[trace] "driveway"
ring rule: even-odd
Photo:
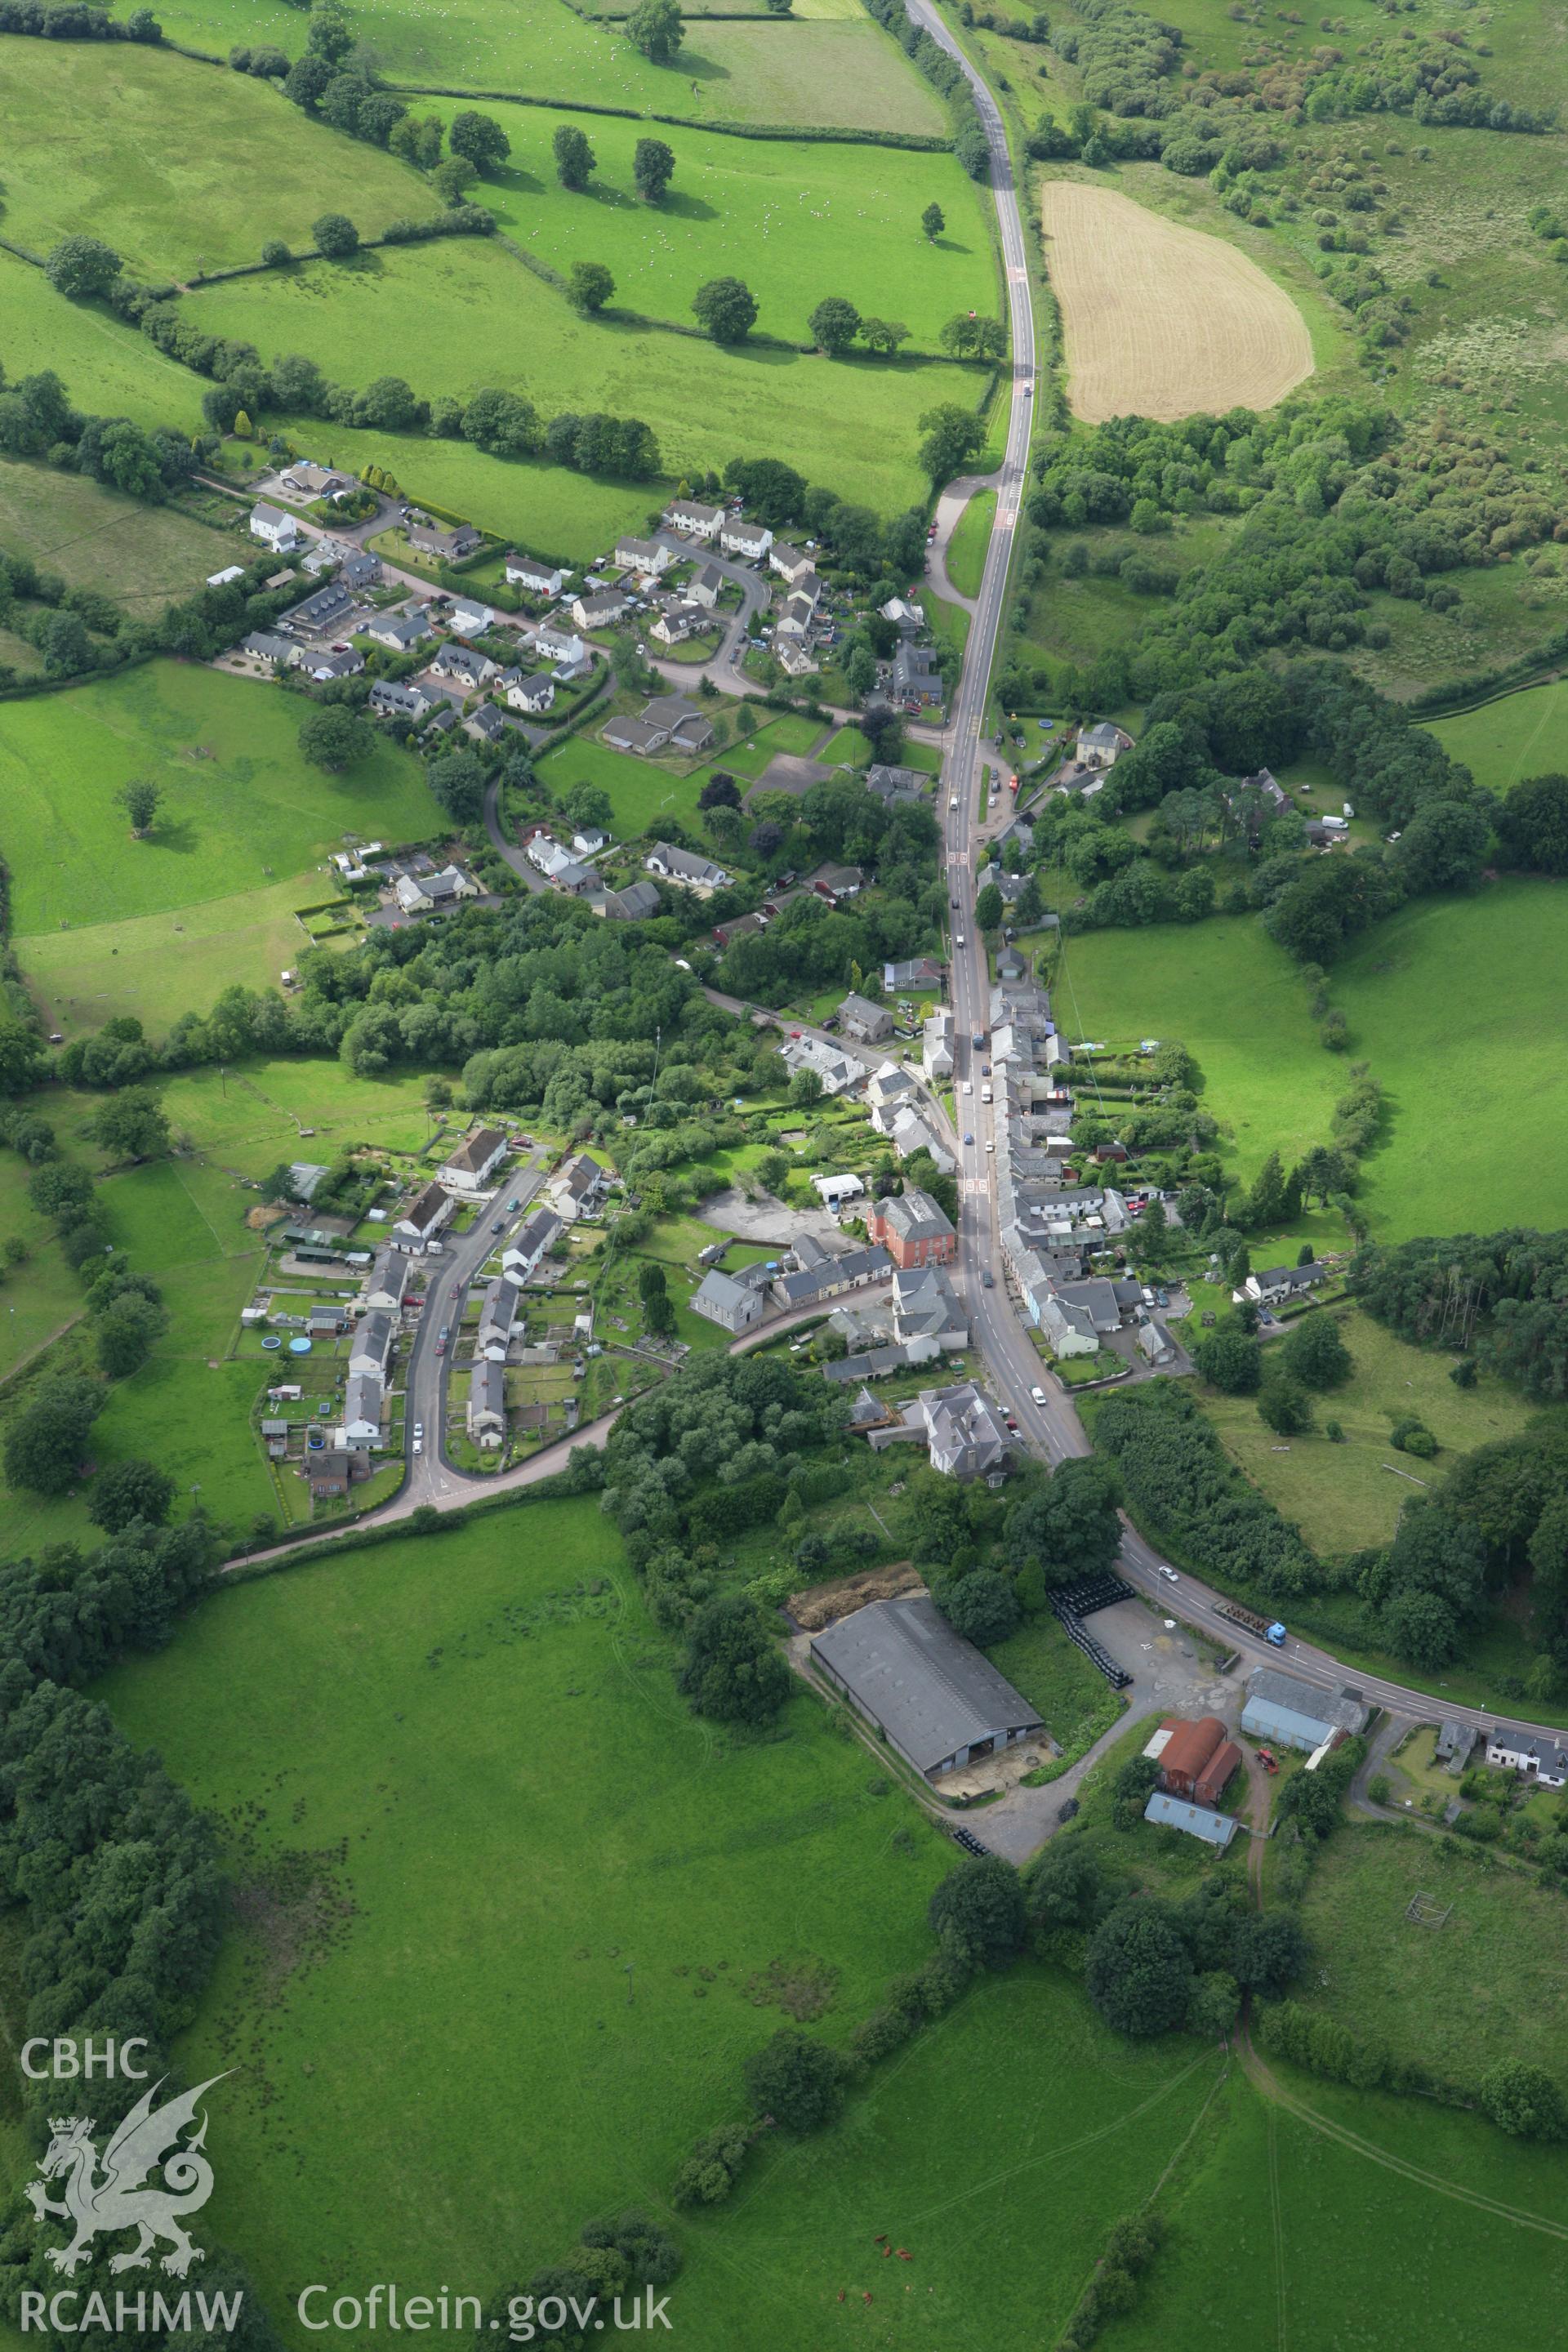
[[[1118,1663],[1133,1675],[1127,1708],[1089,1753],[1057,1780],[1040,1788],[1016,1786],[995,1802],[962,1819],[982,1843],[1017,1864],[1025,1862],[1057,1831],[1061,1805],[1078,1795],[1089,1772],[1135,1723],[1173,1714],[1194,1717],[1210,1713],[1234,1720],[1238,1714],[1242,1693],[1237,1677],[1222,1675],[1179,1623],[1169,1629],[1163,1617],[1135,1600],[1096,1612],[1089,1622],[1090,1631]]]

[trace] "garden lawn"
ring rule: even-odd
[[[920,415],[936,401],[977,399],[981,374],[938,361],[888,364],[868,358],[837,361],[754,343],[728,351],[700,338],[577,316],[563,297],[494,241],[450,240],[363,254],[352,264],[316,263],[205,288],[187,299],[186,313],[206,331],[314,357],[333,379],[361,386],[384,372],[405,374],[423,396],[464,396],[487,384],[525,392],[542,415],[593,407],[648,421],[658,436],[666,468],[678,475],[740,457],[788,456],[805,476],[889,513],[914,504],[926,488],[916,457]],[[406,488],[430,478],[409,442],[374,434],[355,438],[372,446]],[[416,348],[410,348],[409,319],[422,321]],[[338,435],[326,434],[332,457],[342,458]],[[660,502],[654,490],[644,489],[643,510]]]
[[[1524,1873],[1495,1865],[1484,1852],[1410,1825],[1362,1822],[1344,1826],[1323,1852],[1304,1900],[1303,1922],[1324,1959],[1325,1985],[1312,1972],[1303,1981],[1302,1999],[1395,2053],[1470,2090],[1492,2063],[1512,2055],[1544,2067],[1568,2093],[1568,2008],[1561,1969],[1563,1896]],[[1417,1891],[1453,1909],[1442,1928],[1419,1926],[1405,1916]]]
[[[1502,795],[1525,778],[1562,769],[1564,730],[1568,726],[1568,680],[1558,680],[1501,698],[1471,713],[1433,723],[1430,729],[1452,757],[1468,766],[1478,782]]]
[[[41,255],[65,236],[86,232],[111,244],[134,276],[155,284],[258,260],[264,242],[279,237],[297,250],[312,246],[311,223],[324,212],[343,211],[368,237],[399,216],[429,217],[441,210],[439,200],[416,170],[305,115],[263,79],[212,69],[165,49],[122,42],[49,42],[23,46],[12,40],[0,52],[0,117],[7,125],[5,234]],[[299,47],[297,18],[286,48]]]
[[[1441,1484],[1447,1466],[1458,1454],[1516,1433],[1533,1415],[1514,1388],[1484,1371],[1470,1390],[1458,1390],[1447,1377],[1455,1358],[1410,1347],[1358,1309],[1335,1314],[1338,1327],[1354,1361],[1354,1373],[1342,1389],[1314,1397],[1317,1428],[1283,1444],[1260,1419],[1254,1398],[1223,1396],[1200,1385],[1196,1392],[1235,1462],[1321,1556],[1340,1556],[1392,1539],[1404,1504]],[[1387,1441],[1391,1424],[1409,1414],[1429,1426],[1443,1450],[1433,1463],[1396,1452]],[[1333,1444],[1321,1433],[1331,1418],[1344,1431],[1344,1443]],[[1270,1361],[1279,1343],[1269,1342]]]
[[[603,117],[584,121],[598,164],[589,188],[576,194],[561,188],[550,147],[560,117],[538,107],[491,107],[512,143],[509,164],[474,191],[510,236],[564,276],[577,259],[601,261],[614,273],[616,309],[690,326],[692,292],[709,277],[731,273],[744,279],[760,303],[759,331],[804,342],[811,340],[807,315],[826,293],[847,296],[865,315],[895,312],[911,331],[911,348],[934,353],[940,326],[957,310],[995,311],[1000,299],[981,192],[952,156],[864,145],[744,140],[665,125],[658,131],[678,157],[675,175],[662,204],[651,207],[635,191],[633,149],[650,125]],[[942,240],[931,246],[919,226],[921,209],[935,197],[950,223]],[[447,100],[436,109],[449,119],[463,101]]]
[[[574,785],[585,782],[605,791],[612,803],[611,830],[623,839],[652,830],[670,815],[689,823],[696,822],[698,795],[705,777],[700,773],[684,775],[647,761],[613,751],[585,732],[540,758],[537,770],[557,797]]]
[[[233,560],[235,551],[224,534],[174,506],[152,507],[84,478],[33,463],[0,459],[0,546],[30,558],[73,586],[89,586],[137,618],[150,618],[170,602],[198,591],[209,573]]]
[[[500,16],[479,0],[452,0],[437,11],[411,0],[367,0],[354,11],[354,28],[392,81],[468,90],[491,98],[511,91],[568,106],[580,98],[600,107],[701,119],[944,135],[944,118],[934,95],[889,40],[858,12],[850,21],[705,24],[689,27],[679,58],[668,68],[652,65],[618,29],[595,24],[560,0],[518,0]],[[176,0],[159,18],[173,39],[223,55],[234,42],[278,44],[292,57],[303,47],[299,16],[280,0]]]
[[[1098,2352],[1212,2352],[1221,2317],[1226,2339],[1248,2346],[1333,2347],[1342,2352],[1429,2352],[1436,2310],[1454,2342],[1485,2343],[1501,2309],[1521,2352],[1554,2352],[1563,2297],[1568,2291],[1568,2199],[1561,2155],[1505,2138],[1478,2116],[1322,2083],[1271,2059],[1268,2063],[1306,2115],[1268,2104],[1238,2069],[1233,2072],[1156,2201],[1168,2232],[1132,2315],[1111,2320],[1095,2338]],[[1472,2192],[1547,2223],[1547,2230],[1484,2211],[1465,2201]]]
[[[190,665],[160,661],[59,694],[0,708],[0,792],[14,930],[19,940],[64,926],[96,925],[225,898],[300,870],[324,856],[352,828],[397,842],[434,837],[442,822],[417,761],[384,740],[346,774],[329,776],[302,760],[296,740],[305,705],[272,688]],[[134,842],[112,795],[123,782],[145,776],[157,782],[163,796],[150,839]],[[319,896],[333,895],[324,874]]]
[[[694,2135],[739,2110],[739,2063],[783,2021],[753,1998],[752,1979],[774,1959],[816,1959],[837,1973],[826,2033],[841,2038],[893,1975],[930,1949],[924,1903],[952,1849],[892,1792],[872,1795],[865,1750],[834,1738],[819,1704],[803,1692],[790,1702],[783,1738],[751,1746],[691,1717],[671,1681],[672,1650],[647,1619],[613,1528],[591,1500],[542,1504],[237,1586],[200,1607],[167,1653],[116,1673],[101,1692],[133,1738],[155,1741],[177,1779],[226,1820],[237,1874],[295,1951],[236,1932],[179,2058],[208,2074],[245,2055],[223,2107],[228,2161],[210,2211],[215,2234],[241,2249],[279,2317],[288,2288],[307,2276],[445,2278],[482,2291],[558,2254],[592,2214],[632,2202],[661,2207],[673,2168]],[[1164,2053],[1134,2077],[1157,2091],[1179,2070]]]
[[[948,579],[958,594],[973,598],[979,595],[985,558],[994,523],[996,500],[994,491],[985,489],[970,499],[952,535],[945,556]]]

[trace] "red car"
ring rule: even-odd
[[[447,1345],[446,1339],[440,1338],[436,1344],[435,1352],[437,1356],[445,1355]]]

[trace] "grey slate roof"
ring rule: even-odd
[[[1363,1729],[1368,1720],[1367,1706],[1341,1694],[1322,1690],[1294,1676],[1274,1669],[1259,1667],[1247,1677],[1248,1698],[1355,1734]]]
[[[813,1638],[811,1649],[871,1717],[886,1730],[892,1744],[923,1772],[933,1770],[959,1750],[998,1732],[1039,1727],[1040,1717],[985,1657],[953,1631],[928,1595],[868,1604]]]

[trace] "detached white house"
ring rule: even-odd
[[[277,552],[292,552],[298,546],[300,536],[296,518],[283,509],[259,501],[252,509],[249,520],[249,529],[252,535]]]
[[[426,1246],[455,1213],[456,1202],[439,1181],[430,1181],[416,1195],[393,1227],[394,1235],[406,1249],[422,1250]]]
[[[487,1126],[467,1136],[442,1164],[438,1171],[439,1181],[452,1190],[470,1196],[479,1194],[490,1175],[506,1158],[510,1147],[506,1133]]]
[[[534,594],[553,597],[560,595],[565,576],[560,568],[550,566],[534,559],[511,552],[505,558],[504,577],[506,583]]]

